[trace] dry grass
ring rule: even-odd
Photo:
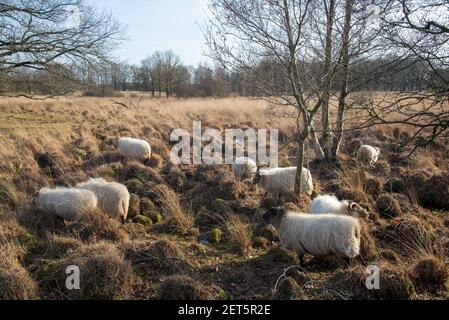
[[[133,265],[139,267],[147,275],[152,275],[159,279],[161,274],[170,275],[176,273],[192,273],[194,267],[190,262],[185,254],[177,244],[167,239],[163,239],[156,242],[151,243],[143,241],[137,241],[126,243],[124,244],[123,249],[125,256]]]
[[[178,196],[175,192],[165,185],[158,185],[153,190],[153,192],[156,197],[156,202],[161,209],[161,213],[164,221],[164,226],[173,232],[185,236],[197,234],[196,223],[194,214],[189,210],[187,210],[182,207]]]
[[[84,245],[64,256],[59,260],[44,260],[36,274],[41,280],[46,296],[53,299],[65,299],[63,298],[78,299],[112,300],[123,299],[131,299],[134,286],[138,281],[129,261],[124,260],[123,254],[111,243],[103,242],[99,242],[89,245]],[[65,286],[66,276],[65,271],[68,266],[75,266],[79,267],[80,273],[80,290],[67,290]]]
[[[17,253],[18,249],[11,246],[0,246],[0,300],[32,300],[40,298],[37,284],[25,268],[20,263],[17,257]]]
[[[222,215],[220,223],[225,231],[227,239],[231,247],[235,250],[243,253],[250,248],[251,248],[253,236],[253,232],[251,226],[246,220],[231,212],[227,212]]]
[[[187,276],[176,275],[165,278],[160,285],[158,289],[158,299],[163,300],[207,300],[212,299],[211,288],[206,285],[199,282]]]
[[[280,140],[286,142],[293,134],[293,123],[288,119],[273,117],[265,101],[244,98],[167,100],[145,97],[137,109],[121,107],[104,98],[70,96],[42,101],[32,101],[20,98],[0,98],[0,249],[0,295],[15,299],[51,298],[56,299],[188,298],[217,298],[216,287],[223,287],[234,297],[244,299],[271,297],[273,288],[284,267],[298,263],[292,253],[273,247],[278,240],[275,231],[260,224],[263,207],[284,206],[307,212],[310,202],[305,200],[299,208],[269,196],[262,201],[262,191],[249,181],[237,182],[228,166],[172,166],[169,157],[169,136],[173,128],[191,129],[192,121],[201,119],[203,128],[276,128],[280,130]],[[449,223],[445,212],[438,214],[430,210],[445,209],[449,195],[447,173],[447,143],[442,141],[421,151],[408,160],[398,161],[395,151],[398,140],[405,139],[407,128],[379,126],[368,130],[348,132],[342,145],[341,168],[336,168],[313,162],[313,151],[308,147],[306,157],[319,191],[336,193],[338,197],[356,201],[376,215],[384,213],[383,217],[363,225],[361,258],[353,269],[341,271],[341,264],[326,269],[321,267],[330,259],[312,259],[305,272],[308,281],[285,281],[286,294],[278,298],[368,298],[372,299],[415,298],[414,283],[420,299],[438,297],[434,288],[444,289],[441,285],[445,278],[435,276],[444,273],[448,255],[447,242]],[[42,187],[74,185],[88,177],[100,177],[125,183],[132,195],[131,219],[123,227],[98,211],[68,226],[31,206],[32,195]],[[121,159],[115,145],[120,136],[131,136],[149,140],[155,157],[144,163]],[[361,142],[383,147],[381,159],[373,168],[360,168],[352,156]],[[63,290],[66,263],[76,263],[87,272],[83,289],[77,295]],[[380,265],[386,269],[382,279],[386,284],[384,290],[375,295],[363,289],[366,263]],[[290,145],[279,154],[281,166],[294,166],[296,146]],[[116,98],[128,105],[131,98],[136,105],[140,96]],[[197,243],[212,234],[214,244],[204,245]],[[216,240],[216,230],[223,230],[221,242]],[[358,121],[349,111],[349,125]],[[379,196],[389,200],[376,207]],[[405,265],[410,274],[406,274],[396,267]],[[161,283],[160,274],[171,277]],[[6,259],[4,247],[10,248]],[[137,219],[138,214],[149,220]]]

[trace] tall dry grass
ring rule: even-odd
[[[161,209],[161,213],[165,221],[164,225],[171,231],[184,236],[191,235],[195,235],[199,232],[196,227],[196,221],[193,212],[182,207],[178,195],[166,185],[157,185],[152,191],[156,197],[156,201]]]
[[[224,211],[218,218],[219,223],[225,231],[226,237],[232,249],[238,252],[244,253],[252,246],[253,232],[252,227],[246,219],[239,216],[233,212],[229,211]]]

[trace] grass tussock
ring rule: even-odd
[[[243,253],[247,250],[252,247],[253,231],[250,224],[246,220],[231,212],[226,212],[222,218],[221,224],[225,231],[226,237],[232,249]]]
[[[184,236],[198,235],[198,231],[196,227],[195,215],[191,211],[184,209],[181,205],[180,200],[177,194],[166,185],[158,185],[152,190],[157,200],[155,201],[160,208],[162,217],[164,221],[163,226],[171,232]]]
[[[436,291],[444,289],[447,291],[449,282],[449,269],[447,265],[444,260],[435,256],[429,256],[421,259],[416,262],[413,266],[411,270],[411,276],[416,286],[421,289],[429,291]]]
[[[79,299],[114,300],[128,299],[132,297],[134,285],[138,282],[138,278],[134,273],[131,264],[125,260],[122,254],[113,244],[106,242],[98,242],[94,244],[82,246],[58,260],[45,260],[37,272],[37,274],[43,284],[47,297],[54,299]],[[65,273],[67,266],[77,266],[80,271],[80,290],[67,290],[65,284],[67,275]]]
[[[98,211],[90,212],[86,214],[78,221],[69,226],[69,228],[73,234],[83,241],[93,243],[101,240],[115,242],[122,242],[128,239],[127,235],[119,222],[109,217],[101,211],[99,209]]]
[[[378,290],[368,290],[366,284],[367,275],[364,267],[357,267],[348,271],[339,271],[329,280],[326,286],[333,288],[330,298],[328,295],[326,298],[341,299],[342,297],[346,299],[381,300],[408,300],[416,298],[416,292],[413,284],[407,273],[396,267],[386,264],[379,265],[380,285]]]
[[[441,255],[443,251],[441,239],[438,238],[434,228],[428,223],[414,216],[410,215],[392,221],[384,227],[376,231],[378,237],[388,243],[391,247],[396,249],[400,253],[413,257],[419,257],[426,256],[430,254]]]
[[[32,300],[39,299],[39,293],[38,286],[36,282],[29,273],[20,263],[17,257],[17,251],[20,250],[11,246],[0,246],[0,300]]]
[[[206,285],[199,282],[187,276],[176,275],[165,278],[159,286],[157,295],[158,299],[163,300],[210,300],[213,296],[210,289]]]
[[[128,260],[136,267],[143,271],[147,275],[152,275],[158,277],[162,274],[166,275],[184,273],[190,273],[194,270],[194,266],[190,262],[185,253],[181,250],[177,244],[167,239],[163,239],[156,242],[136,241],[125,243],[123,247],[123,251],[126,258]]]

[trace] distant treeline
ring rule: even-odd
[[[56,65],[50,66],[48,71],[44,70],[35,71],[27,69],[19,70],[12,74],[0,76],[4,81],[0,81],[0,91],[5,92],[28,94],[42,94],[51,95],[54,91],[58,93],[79,90],[86,96],[113,96],[118,91],[137,91],[150,93],[154,96],[173,97],[224,97],[232,95],[247,96],[258,96],[262,94],[258,89],[259,83],[253,80],[255,72],[263,74],[270,79],[275,78],[278,86],[285,86],[288,93],[288,84],[283,73],[283,68],[273,59],[267,59],[252,70],[228,70],[221,66],[201,63],[195,67],[184,65],[178,55],[170,51],[158,51],[137,65],[125,63],[106,63],[100,66],[86,65],[76,69],[69,66]],[[449,70],[433,70],[424,62],[392,56],[386,58],[368,59],[354,61],[350,68],[350,91],[407,91],[438,90],[443,83],[441,77],[449,80]],[[304,83],[309,83],[310,89],[318,87],[321,79],[313,76],[322,74],[323,63],[318,62],[301,62],[299,68],[304,71]],[[337,91],[340,81],[338,73],[333,76],[332,88]]]

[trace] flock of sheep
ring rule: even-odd
[[[128,216],[130,195],[126,186],[116,182],[108,182],[101,178],[90,179],[86,182],[77,184],[75,188],[57,188],[53,189],[45,188],[41,189],[35,198],[34,203],[46,212],[69,222],[77,221],[85,214],[99,208],[111,217],[120,220],[124,223]],[[130,159],[145,160],[151,158],[151,147],[148,142],[142,140],[130,138],[120,138],[118,144],[119,153],[123,156]]]
[[[277,231],[282,246],[298,253],[302,265],[305,252],[317,256],[335,254],[348,260],[359,255],[360,247],[360,227],[359,218],[368,219],[368,212],[355,202],[337,200],[336,196],[325,195],[314,198],[308,215],[279,208],[273,208],[263,215],[264,220],[273,225]],[[114,219],[120,220],[124,223],[127,218],[130,199],[130,195],[125,185],[114,182],[108,182],[101,178],[96,178],[78,184],[73,188],[42,188],[33,201],[37,206],[48,213],[62,219],[66,222],[76,221],[89,212],[100,209]],[[250,178],[255,182],[260,184],[266,192],[280,196],[294,189],[297,167],[265,169],[259,169],[255,161],[246,157],[235,159],[232,170],[237,179]],[[129,159],[146,160],[151,157],[151,147],[149,143],[142,140],[130,138],[120,138],[118,142],[118,150],[121,155]],[[380,149],[363,144],[358,150],[357,159],[367,165],[372,165],[377,161],[380,154]],[[308,195],[312,195],[313,189],[312,175],[308,169],[302,168],[302,190]]]

